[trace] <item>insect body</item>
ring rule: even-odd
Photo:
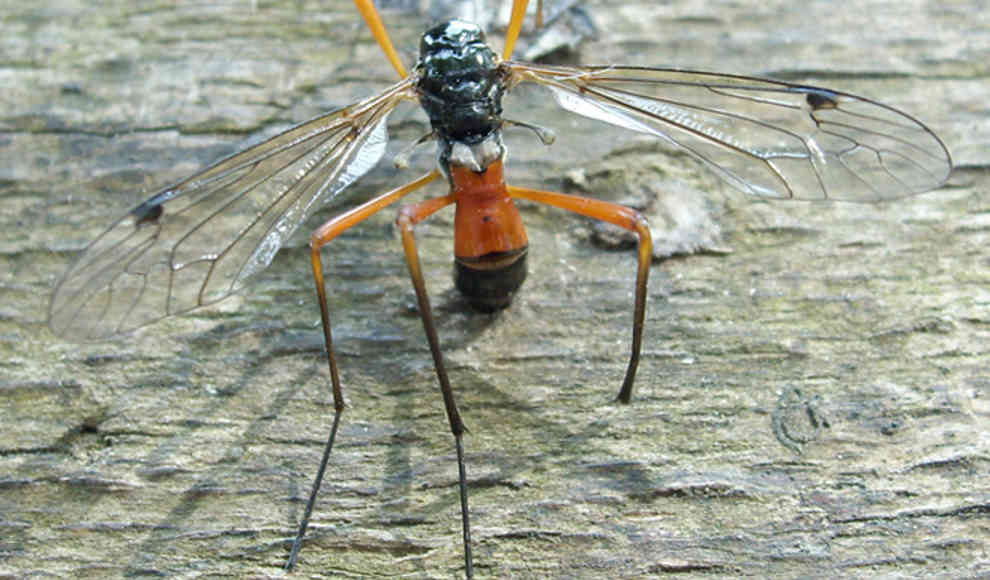
[[[466,576],[473,575],[462,422],[444,364],[415,244],[414,225],[448,205],[456,205],[454,243],[456,284],[475,308],[489,312],[506,307],[526,277],[527,237],[513,199],[539,202],[618,225],[637,234],[639,241],[630,358],[617,400],[630,402],[640,352],[652,242],[646,220],[633,209],[599,200],[507,185],[504,179],[503,99],[518,82],[543,84],[564,109],[680,146],[740,190],[759,196],[788,199],[872,201],[911,196],[940,186],[952,168],[947,148],[931,130],[907,114],[871,100],[838,91],[759,78],[676,69],[613,66],[551,67],[499,59],[477,26],[457,20],[439,25],[423,34],[418,65],[408,77],[370,0],[356,0],[374,35],[403,79],[378,95],[309,121],[223,160],[154,195],[115,222],[85,250],[56,286],[49,309],[49,326],[57,334],[73,339],[97,339],[122,333],[224,299],[270,263],[279,246],[324,202],[334,198],[378,163],[385,153],[388,114],[402,101],[417,101],[427,113],[438,148],[438,169],[330,219],[312,234],[310,254],[328,357],[335,409],[334,422],[287,565],[295,563],[333,447],[345,403],[335,359],[320,249],[344,231],[442,176],[448,181],[449,193],[402,207],[397,222],[457,452]],[[527,2],[517,0],[507,35],[505,57],[510,57]]]
[[[451,184],[456,206],[454,227],[456,286],[477,309],[490,311],[505,307],[525,278],[527,241],[521,218],[506,188],[502,170],[505,150],[502,140],[502,97],[506,88],[506,68],[500,67],[497,55],[484,41],[484,34],[475,24],[452,20],[427,31],[422,37],[420,62],[417,68],[421,104],[428,115],[439,146],[438,162]]]

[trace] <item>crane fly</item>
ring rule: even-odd
[[[507,307],[526,277],[527,237],[514,199],[538,202],[617,225],[638,236],[638,266],[635,284],[631,352],[617,400],[630,402],[640,353],[651,255],[651,237],[646,219],[634,209],[600,200],[506,185],[504,178],[502,128],[510,123],[534,128],[547,143],[552,139],[542,129],[503,118],[502,98],[521,82],[543,85],[563,109],[682,147],[736,188],[754,195],[781,199],[879,201],[911,196],[939,187],[951,172],[951,159],[943,142],[920,121],[887,105],[836,90],[744,76],[678,69],[619,66],[547,66],[510,60],[528,1],[515,0],[502,58],[486,44],[483,32],[475,24],[454,20],[437,25],[422,36],[419,59],[413,71],[407,74],[371,0],[355,0],[370,29],[402,80],[377,95],[299,125],[217,163],[157,193],[120,218],[87,247],[55,287],[48,314],[49,327],[59,336],[88,341],[129,332],[166,317],[184,313],[230,296],[270,263],[279,247],[322,204],[336,197],[380,162],[386,150],[388,114],[402,101],[418,102],[429,118],[432,131],[422,139],[437,143],[437,169],[333,217],[312,233],[310,256],[320,310],[335,409],[331,430],[286,567],[296,562],[345,407],[334,351],[320,249],[347,229],[441,177],[450,186],[447,194],[404,206],[398,213],[398,228],[456,449],[465,573],[473,577],[466,471],[462,439],[465,430],[444,365],[414,238],[414,226],[446,206],[455,205],[454,252],[456,286],[476,309],[491,312]]]

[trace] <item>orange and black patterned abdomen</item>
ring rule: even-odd
[[[525,280],[528,239],[519,213],[505,186],[502,161],[496,161],[480,173],[464,167],[449,168],[456,207],[454,232],[455,284],[475,309],[486,312],[496,311],[509,305],[514,294]]]

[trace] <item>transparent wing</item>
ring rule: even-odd
[[[311,120],[221,161],[171,187],[162,190],[119,219],[89,245],[56,286],[49,308],[49,325],[56,334],[70,339],[87,340],[125,333],[165,317],[182,313],[219,300],[241,288],[247,279],[269,265],[279,247],[320,204],[332,198],[376,165],[386,151],[386,117],[400,100],[413,97],[413,79],[406,79],[375,97]]]
[[[865,98],[828,89],[757,78],[674,69],[623,67],[554,67],[508,62],[516,82],[534,81],[550,88],[559,104],[572,112],[656,137],[684,149],[707,164],[726,181],[742,191],[763,197],[867,202],[900,198],[935,189],[945,181],[953,165],[947,148],[930,129],[912,117],[889,106]]]

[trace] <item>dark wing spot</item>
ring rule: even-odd
[[[163,206],[165,202],[176,196],[176,192],[171,190],[166,190],[152,197],[139,205],[131,211],[131,215],[134,216],[136,228],[146,224],[157,224],[164,212]]]
[[[820,89],[809,89],[805,99],[812,110],[833,109],[838,108],[838,96],[828,91]]]
[[[147,201],[136,208],[131,212],[135,219],[135,225],[139,227],[145,224],[156,223],[163,213],[163,208],[161,204],[151,205]]]

